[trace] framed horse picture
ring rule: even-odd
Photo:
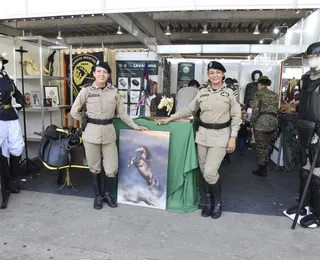
[[[168,168],[169,148],[170,132],[156,131],[138,131],[123,129],[121,128],[119,138],[119,162],[118,185],[118,192],[117,197],[118,203],[128,204],[138,206],[162,209],[166,209],[167,181]]]

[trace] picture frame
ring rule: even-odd
[[[30,98],[32,106],[33,107],[40,107],[41,105],[41,96],[40,91],[32,91],[31,94]]]
[[[49,99],[49,97],[52,101],[52,106],[59,106],[60,104],[60,98],[59,87],[55,85],[45,85],[44,88],[44,97],[45,99]]]
[[[43,101],[44,107],[52,107],[52,99],[50,98],[45,98]]]

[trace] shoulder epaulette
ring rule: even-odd
[[[86,88],[92,86],[92,83],[90,83],[83,85],[83,88]]]

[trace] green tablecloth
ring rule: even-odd
[[[150,121],[145,119],[136,119],[135,122],[139,125],[146,126],[149,130],[166,131],[170,132],[169,159],[167,190],[167,209],[178,212],[190,212],[195,211],[198,207],[199,198],[198,183],[198,166],[193,126],[191,123],[177,122],[172,122],[166,125],[156,125],[154,121]],[[114,120],[114,124],[117,134],[117,145],[119,145],[119,129],[126,129],[130,128],[119,119]]]

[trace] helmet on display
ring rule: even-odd
[[[305,72],[305,74],[309,74],[319,72],[320,64],[320,42],[315,42],[308,46],[308,47],[306,51],[303,55],[303,60],[302,58],[303,63],[302,65]]]
[[[307,58],[314,57],[319,57],[320,55],[320,42],[318,42],[311,44],[307,49],[305,55]]]

